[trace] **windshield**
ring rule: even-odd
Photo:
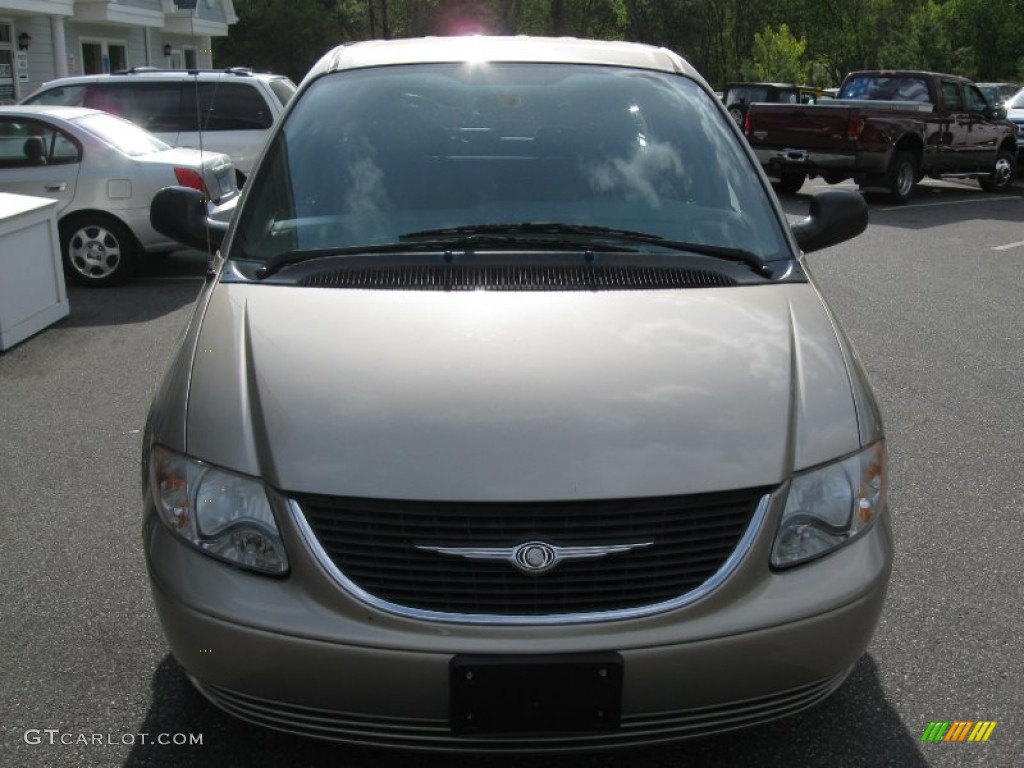
[[[73,122],[125,154],[131,156],[140,156],[170,149],[170,146],[153,135],[130,122],[108,114],[97,113],[77,118]]]
[[[473,63],[383,67],[324,75],[302,94],[253,180],[232,245],[231,258],[266,260],[294,250],[348,248],[400,242],[406,234],[446,228],[545,222],[641,232],[668,239],[741,249],[767,261],[790,257],[781,222],[742,145],[711,95],[685,77],[638,70],[577,65]]]

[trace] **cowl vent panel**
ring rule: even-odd
[[[642,290],[731,287],[737,284],[733,278],[714,271],[669,267],[617,266],[532,266],[496,265],[476,266],[449,265],[441,266],[426,265],[421,267],[371,267],[346,268],[317,272],[298,281],[300,286],[370,290],[460,291],[479,290],[502,291],[599,291]]]

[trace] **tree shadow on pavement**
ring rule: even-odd
[[[205,700],[191,685],[180,667],[169,654],[156,669],[152,682],[153,695],[151,708],[137,732],[151,734],[147,744],[136,744],[124,763],[124,768],[198,766],[215,768],[278,766],[367,768],[383,764],[397,768],[560,768],[586,766],[597,768],[680,768],[686,766],[748,766],[788,768],[818,766],[900,766],[904,768],[920,768],[928,764],[920,752],[917,730],[927,724],[913,724],[911,734],[886,700],[875,662],[868,654],[859,661],[848,680],[830,699],[811,709],[773,723],[720,735],[655,747],[562,756],[518,756],[438,755],[398,752],[326,742],[263,729],[227,715]],[[156,734],[202,734],[202,744],[193,746],[156,744]]]

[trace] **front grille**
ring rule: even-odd
[[[651,606],[681,597],[713,577],[737,547],[767,489],[737,491],[676,497],[542,503],[447,503],[394,501],[300,495],[295,500],[324,552],[348,580],[373,597],[409,609],[455,614],[521,617],[598,613]],[[561,547],[600,546],[654,542],[651,546],[594,559],[568,560],[541,574],[528,574],[503,561],[477,561],[416,548],[420,546],[468,548],[506,548],[534,540]]]
[[[713,271],[675,267],[611,266],[526,266],[492,265],[467,266],[459,265],[426,265],[391,267],[347,267],[319,272],[300,279],[299,286],[373,290],[463,291],[474,290],[507,291],[579,291],[679,289],[736,286],[736,281],[729,276]]]

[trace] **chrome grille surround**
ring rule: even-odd
[[[765,491],[760,496],[745,528],[728,555],[711,575],[693,588],[670,598],[647,604],[609,610],[575,611],[538,614],[512,614],[481,612],[436,610],[402,604],[380,597],[362,586],[344,572],[325,549],[296,499],[289,500],[293,521],[316,560],[339,586],[359,601],[388,613],[420,620],[469,624],[508,625],[545,625],[594,622],[639,618],[681,608],[703,598],[723,583],[738,566],[748,551],[761,528],[770,506],[771,494]]]

